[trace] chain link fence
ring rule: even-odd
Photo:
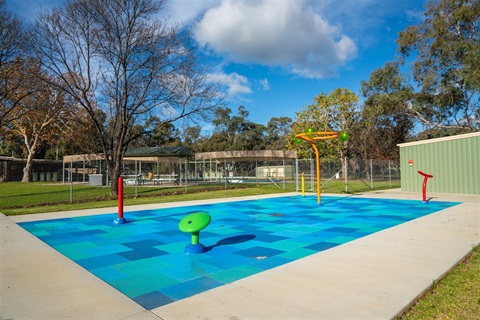
[[[400,162],[396,160],[350,159],[346,158],[342,159],[321,160],[320,170],[321,182],[321,188],[325,193],[330,191],[337,192],[342,191],[346,193],[351,193],[368,191],[377,189],[400,188]],[[297,160],[298,165],[297,168],[296,191],[300,190],[300,177],[303,172],[305,179],[305,190],[316,192],[316,167],[314,159]]]
[[[267,185],[287,191],[302,191],[302,173],[304,177],[304,191],[309,192],[316,192],[316,167],[314,159],[302,159],[233,161],[228,160],[188,161],[185,158],[167,162],[127,161],[122,166],[125,193],[134,196],[141,194],[150,195],[158,189],[173,188],[181,188],[186,192],[194,186],[214,186],[221,188],[250,185]],[[400,187],[400,161],[351,159],[322,159],[320,168],[322,193],[353,193]],[[64,163],[60,161],[44,160],[34,160],[29,181],[40,184],[58,187],[54,196],[65,193],[62,197],[71,201],[90,195],[93,202],[99,196],[92,192],[93,187],[103,187],[105,197],[109,195],[109,179],[104,161],[85,161]],[[0,182],[21,182],[26,161],[19,159],[0,157]],[[13,206],[20,197],[13,194],[3,195],[0,189],[1,200],[7,207],[10,200]],[[44,199],[48,202],[48,195]]]

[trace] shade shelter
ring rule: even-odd
[[[295,159],[297,155],[296,151],[288,150],[241,150],[237,151],[223,151],[213,152],[195,153],[195,161],[206,160],[210,160],[214,159],[218,161],[230,160],[243,161],[278,160],[291,159]]]
[[[296,151],[288,150],[239,150],[235,151],[224,151],[197,153],[195,155],[195,174],[198,178],[198,172],[203,172],[201,180],[213,180],[237,183],[252,181],[258,182],[263,179],[275,183],[287,179],[294,174],[294,169],[292,164],[286,164],[286,162],[293,162],[297,157]]]
[[[157,172],[151,172],[157,175],[156,179],[160,179],[158,169],[159,171],[160,164],[178,164],[180,174],[183,166],[185,169],[189,157],[193,157],[193,152],[182,146],[176,146],[174,147],[152,147],[128,148],[125,153],[122,164],[127,175],[133,175],[137,176],[142,173],[146,163],[155,165]],[[64,164],[64,171],[70,163],[70,169],[73,162],[82,163],[85,168],[88,165],[95,165],[96,169],[96,174],[109,175],[106,169],[105,158],[103,154],[82,154],[76,155],[64,156],[63,162]],[[83,177],[83,182],[87,181],[85,173]],[[177,180],[181,178],[178,174],[175,174]],[[170,175],[169,181],[173,179],[173,174]],[[134,170],[130,169],[131,165],[134,165]]]

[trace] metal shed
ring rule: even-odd
[[[423,176],[418,173],[419,170],[426,173],[433,175],[433,178],[429,179],[427,185],[427,192],[470,194],[480,194],[480,132],[466,134],[399,144],[400,149],[401,187],[401,191],[416,192],[421,192],[423,180]]]

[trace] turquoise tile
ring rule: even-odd
[[[162,260],[161,256],[157,257],[126,262],[113,265],[112,267],[117,270],[129,274],[133,274],[140,273],[148,271],[154,271],[171,265],[170,263]]]
[[[75,243],[55,246],[54,248],[61,253],[66,256],[73,260],[76,260],[88,258],[91,256],[85,251],[88,249],[95,248],[95,245],[89,242],[82,242],[78,243]]]
[[[107,283],[112,281],[126,278],[128,275],[115,269],[110,266],[105,266],[107,267],[102,267],[89,270],[93,273],[93,274],[107,282]]]
[[[183,252],[184,248],[190,243],[190,237],[189,237],[183,242],[178,242],[156,246],[153,248],[156,248],[166,252],[173,253]]]
[[[162,274],[157,272],[149,271],[149,272],[133,274],[125,278],[116,279],[108,282],[108,283],[129,297],[134,297],[149,293],[149,292],[161,290],[163,289],[179,283],[179,281],[171,278]]]
[[[89,254],[91,256],[89,257],[94,257],[98,256],[105,255],[127,251],[132,249],[119,244],[105,244],[107,245],[98,246],[87,248],[84,249],[85,253]]]
[[[248,265],[242,266],[231,268],[230,269],[217,272],[211,274],[210,277],[224,283],[229,283],[245,278],[263,271],[263,269],[255,267]]]
[[[217,280],[205,276],[200,278],[189,281],[177,284],[164,289],[162,293],[174,300],[178,300],[218,287],[225,284]]]
[[[328,241],[332,243],[343,244],[351,241],[356,239],[355,237],[341,236],[337,237],[335,237],[328,240]]]

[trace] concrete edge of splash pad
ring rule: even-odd
[[[69,318],[134,319],[176,319],[205,318],[216,319],[277,318],[352,318],[385,319],[394,317],[466,255],[480,240],[480,212],[478,195],[428,194],[436,201],[462,201],[461,205],[455,206],[282,266],[153,310],[148,311],[16,225],[16,222],[48,219],[115,212],[111,208],[37,215],[8,217],[0,215],[1,227],[1,281],[0,318],[34,319],[38,318],[59,319]],[[390,190],[356,195],[374,198],[409,199],[421,200],[421,195]],[[214,201],[203,201],[147,206],[125,207],[126,216],[128,211],[173,206],[195,205]],[[253,199],[245,197],[233,200]],[[228,201],[233,199],[222,199],[218,202]]]

